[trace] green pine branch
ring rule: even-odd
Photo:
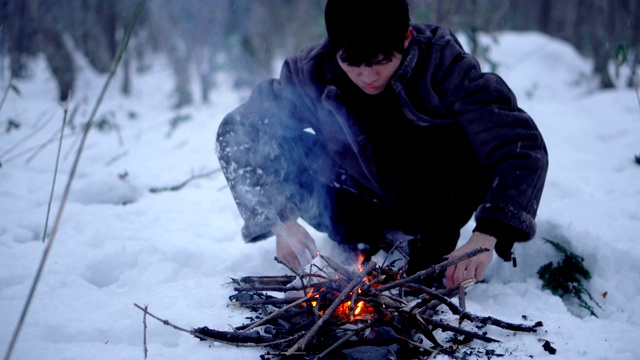
[[[592,304],[594,304],[602,310],[600,305],[586,288],[583,283],[591,279],[591,274],[584,264],[584,258],[576,254],[557,242],[545,238],[544,241],[553,246],[556,251],[562,255],[562,259],[556,263],[550,262],[540,267],[537,273],[539,277],[543,282],[543,289],[548,289],[555,295],[559,296],[564,299],[568,297],[574,298],[580,306],[590,312],[591,315],[598,317]]]

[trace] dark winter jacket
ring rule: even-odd
[[[349,187],[355,183],[362,184],[371,195],[372,201],[389,201],[376,173],[368,140],[354,120],[335,85],[336,76],[341,70],[325,43],[309,47],[299,55],[285,61],[279,78],[263,82],[255,88],[248,101],[226,116],[218,131],[218,157],[245,224],[242,231],[245,241],[256,241],[272,235],[269,229],[279,221],[296,215],[295,209],[284,196],[289,157],[282,153],[283,145],[302,136],[314,136],[323,145],[320,149],[312,148],[299,149],[307,162],[305,166],[318,178],[331,185]],[[452,32],[447,28],[429,25],[413,25],[415,35],[406,50],[401,64],[389,85],[399,96],[405,116],[423,127],[455,122],[460,125],[492,180],[484,202],[476,211],[475,216],[479,229],[499,239],[495,250],[504,258],[515,241],[526,241],[535,234],[535,218],[547,170],[547,153],[543,139],[531,118],[517,106],[515,96],[501,78],[494,73],[482,73],[477,61],[464,51]]]

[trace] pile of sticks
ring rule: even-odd
[[[248,308],[258,314],[248,323],[237,327],[232,331],[223,331],[202,327],[192,330],[192,334],[202,340],[209,340],[241,346],[263,346],[269,350],[261,358],[312,359],[385,359],[390,358],[421,359],[443,354],[453,358],[464,357],[460,351],[462,345],[476,340],[487,344],[500,341],[477,331],[489,325],[512,331],[533,333],[543,325],[540,321],[529,325],[506,322],[489,316],[474,315],[466,310],[464,298],[465,290],[472,282],[466,281],[445,290],[427,286],[425,280],[441,272],[449,266],[489,250],[484,248],[477,248],[462,256],[452,259],[407,277],[402,270],[395,270],[392,265],[381,267],[374,261],[367,263],[361,271],[350,270],[325,256],[319,255],[332,271],[316,266],[314,270],[302,273],[294,271],[295,276],[249,276],[234,280],[236,293],[230,297],[232,305]],[[442,343],[447,333],[447,344]]]

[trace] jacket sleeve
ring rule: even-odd
[[[501,258],[510,259],[510,252],[514,242],[530,240],[535,234],[536,228],[535,219],[545,180],[548,164],[548,154],[542,135],[529,115],[518,107],[515,96],[504,81],[496,74],[482,72],[476,59],[463,51],[452,33],[440,45],[440,56],[438,60],[439,76],[434,79],[434,85],[445,108],[449,110],[461,125],[476,151],[484,166],[492,176],[491,184],[484,203],[476,211],[476,230],[488,233],[497,239],[496,251]]]
[[[297,135],[304,126],[301,106],[299,102],[296,87],[292,85],[289,62],[285,62],[280,78],[268,80],[261,83],[254,89],[248,101],[231,112],[222,120],[217,133],[217,154],[220,164],[240,213],[245,223],[242,229],[242,236],[246,242],[260,241],[272,235],[271,228],[278,222],[297,217],[297,208],[286,201],[284,185],[285,171],[290,162],[287,157],[290,151],[282,150],[288,139]]]

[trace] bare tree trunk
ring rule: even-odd
[[[607,32],[609,23],[608,20],[610,8],[609,9],[610,2],[607,0],[593,0],[593,18],[594,22],[591,28],[592,33],[592,37],[594,65],[594,73],[600,77],[600,86],[603,88],[613,88],[614,84],[608,68],[612,55],[611,43],[607,36]]]

